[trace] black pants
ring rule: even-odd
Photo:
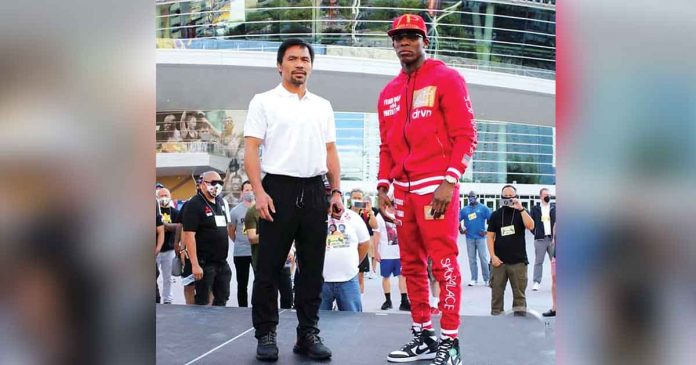
[[[233,260],[234,262],[237,281],[237,298],[239,307],[248,307],[248,289],[249,273],[252,261],[250,256],[234,256]]]
[[[216,263],[199,261],[204,273],[203,278],[195,282],[195,303],[198,305],[207,305],[209,302],[211,290],[213,295],[213,301],[212,305],[217,306],[225,306],[229,298],[230,292],[231,270],[227,262]]]
[[[281,275],[279,281],[280,307],[282,309],[291,309],[293,302],[293,290],[290,272],[290,268],[284,267],[281,272]]]
[[[318,311],[321,300],[323,280],[322,274],[326,244],[328,203],[321,176],[306,179],[267,174],[264,178],[262,184],[265,190],[273,200],[276,212],[273,216],[274,222],[259,219],[259,246],[257,267],[252,296],[252,319],[257,338],[275,329],[278,323],[278,306],[277,299],[280,277],[293,240],[295,241],[296,255],[300,271],[296,277],[295,304],[298,320],[298,332],[313,331],[318,332]]]

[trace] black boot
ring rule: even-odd
[[[256,359],[263,361],[277,361],[278,359],[277,335],[275,331],[271,331],[264,335],[257,337],[258,342],[257,347],[257,352]]]
[[[293,349],[294,353],[305,355],[314,360],[322,360],[329,359],[332,355],[331,350],[323,344],[321,339],[318,335],[318,330],[315,329],[302,331],[302,332],[298,329],[297,341]]]
[[[381,309],[382,310],[387,310],[392,308],[392,302],[389,300],[387,300],[382,304]]]

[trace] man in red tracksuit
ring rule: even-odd
[[[389,353],[388,360],[394,362],[405,362],[423,359],[435,359],[434,364],[460,364],[458,336],[461,285],[457,240],[459,203],[459,179],[471,161],[477,141],[475,123],[471,104],[463,77],[456,71],[438,60],[426,59],[424,50],[429,44],[423,19],[416,15],[406,14],[395,19],[389,33],[403,69],[380,93],[378,107],[381,140],[378,189],[379,204],[382,211],[390,204],[387,195],[390,185],[394,185],[395,218],[402,262],[402,273],[406,279],[412,314],[414,339],[399,350]],[[441,337],[439,343],[433,330],[430,314],[427,266],[428,257],[432,258],[432,271],[440,285]]]

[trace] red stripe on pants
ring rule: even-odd
[[[430,256],[433,261],[432,269],[434,277],[440,284],[440,301],[439,308],[442,312],[441,328],[447,330],[457,330],[460,322],[459,314],[461,301],[461,279],[459,265],[457,260],[458,252],[457,240],[459,208],[459,190],[458,185],[453,191],[453,197],[443,219],[435,220],[426,220],[424,207],[432,202],[433,194],[419,195],[395,189],[394,194],[395,200],[404,202],[396,205],[397,217],[401,222],[397,229],[402,267],[402,274],[406,279],[408,295],[411,305],[411,314],[414,323],[425,323],[431,320],[429,301],[429,283],[427,271],[427,260]]]

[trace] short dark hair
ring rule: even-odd
[[[310,56],[311,63],[313,64],[314,56],[314,51],[311,45],[305,41],[301,39],[297,38],[290,38],[282,42],[278,49],[277,56],[277,63],[281,65],[285,53],[288,48],[294,46],[299,46],[308,49]]]
[[[515,187],[512,185],[508,184],[504,186],[503,187],[501,190],[501,194],[503,190],[507,188],[512,188],[515,192],[516,193],[517,191]]]
[[[242,182],[241,186],[241,190],[243,190],[245,185],[247,184],[251,185],[250,181],[248,180],[244,180],[246,181]]]

